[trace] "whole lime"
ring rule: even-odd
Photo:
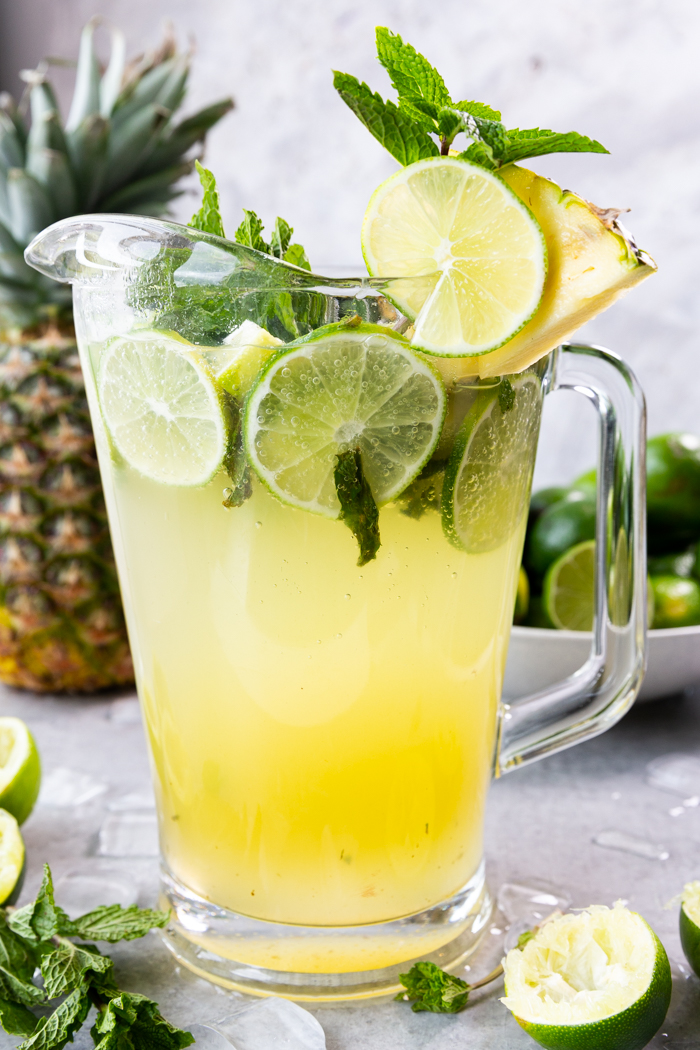
[[[576,493],[580,493],[589,498],[595,500],[597,489],[597,470],[594,468],[581,475],[569,486],[568,491],[569,498],[573,498]]]
[[[652,625],[654,629],[683,627],[700,624],[700,583],[693,579],[670,575],[650,576],[654,599],[654,615]]]
[[[687,433],[672,433],[651,438],[647,444],[647,509],[650,549],[654,553],[662,553],[696,540],[700,534],[700,437]]]
[[[696,574],[698,568],[697,563],[697,549],[693,549],[677,553],[649,556],[647,566],[649,574],[655,576],[669,576],[690,577]]]
[[[568,489],[561,486],[551,486],[537,491],[532,494],[530,502],[528,522],[528,529],[531,529],[543,512],[553,505],[565,499]]]
[[[544,511],[529,533],[526,544],[524,562],[528,574],[538,580],[542,579],[550,566],[566,551],[577,544],[595,538],[596,512],[595,501],[582,494],[576,500],[566,499],[554,504]]]

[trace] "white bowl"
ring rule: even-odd
[[[590,650],[592,639],[592,633],[513,626],[503,688],[504,699],[511,700],[548,687],[572,674],[585,662]],[[677,693],[700,681],[700,625],[681,628],[648,631],[648,648],[647,671],[637,700],[654,700]]]

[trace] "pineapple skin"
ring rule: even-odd
[[[8,335],[0,344],[0,680],[9,685],[44,693],[85,693],[134,683],[133,667],[129,648],[78,353],[73,330],[51,323],[42,329]]]

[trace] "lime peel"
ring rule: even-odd
[[[543,1046],[556,1050],[637,1050],[645,1046],[662,1024],[669,1006],[671,993],[671,972],[665,950],[653,931],[640,915],[627,910],[619,900],[612,909],[595,905],[577,914],[569,914],[546,923],[522,949],[511,949],[504,962],[506,996],[502,1000],[524,1030]]]
[[[685,885],[682,893],[679,920],[679,930],[682,947],[687,960],[696,974],[700,977],[700,881],[694,881]]]
[[[338,454],[355,447],[361,451],[363,471],[377,506],[387,502],[402,492],[418,474],[438,443],[446,408],[446,397],[440,378],[428,361],[415,353],[403,336],[385,327],[351,321],[322,327],[278,352],[263,369],[246,402],[244,426],[245,446],[250,462],[260,479],[274,494],[290,505],[337,519],[341,510],[335,487],[334,472]]]
[[[362,226],[362,248],[370,275],[408,279],[395,282],[389,294],[405,315],[414,320],[413,345],[428,353],[444,357],[468,357],[490,353],[513,338],[536,313],[542,296],[547,268],[547,253],[543,232],[531,211],[500,177],[469,161],[445,157],[419,161],[402,168],[382,184],[372,196]]]
[[[25,723],[20,719],[13,717],[0,717],[0,808],[11,814],[20,824],[24,822],[31,812],[38,796],[41,778],[40,758],[34,739]]]
[[[8,904],[17,894],[21,886],[25,864],[25,849],[18,823],[14,816],[5,810],[0,808],[0,907]]]
[[[210,372],[202,360],[200,349],[164,332],[139,330],[111,341],[102,354],[98,375],[98,397],[107,428],[116,449],[126,462],[145,476],[160,483],[182,486],[197,486],[207,483],[220,468],[226,449],[226,431],[223,406]]]

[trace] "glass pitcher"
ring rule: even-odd
[[[391,299],[405,299],[406,279],[331,280],[288,266],[251,249],[168,222],[135,217],[100,215],[62,221],[42,233],[27,250],[27,261],[46,275],[73,284],[76,328],[152,764],[161,841],[163,905],[173,909],[165,940],[180,962],[213,981],[249,992],[325,1000],[378,996],[399,988],[397,976],[420,958],[454,969],[474,950],[492,912],[482,858],[484,808],[490,778],[598,734],[614,724],[632,704],[643,677],[646,597],[643,529],[644,400],[634,377],[615,355],[591,346],[564,346],[520,375],[479,381],[452,361],[445,370],[448,408],[440,442],[419,478],[379,512],[382,545],[375,560],[359,566],[352,535],[342,522],[283,503],[252,474],[234,499],[228,459],[208,481],[198,476],[196,462],[178,464],[184,474],[155,481],[141,462],[154,451],[138,438],[138,418],[127,420],[136,436],[126,453],[114,421],[114,399],[128,395],[134,368],[155,377],[151,409],[179,377],[161,375],[154,355],[163,338],[205,372],[245,321],[258,324],[283,344],[342,319],[370,322],[377,347],[411,328]],[[595,636],[589,660],[575,675],[547,691],[506,706],[500,698],[544,394],[566,387],[590,398],[600,414]],[[453,447],[466,427],[476,451],[465,482],[468,542],[456,542],[441,492]],[[239,439],[242,406],[229,397],[229,453]],[[166,406],[162,411],[170,452],[179,439]],[[118,352],[130,367],[113,375]]]

